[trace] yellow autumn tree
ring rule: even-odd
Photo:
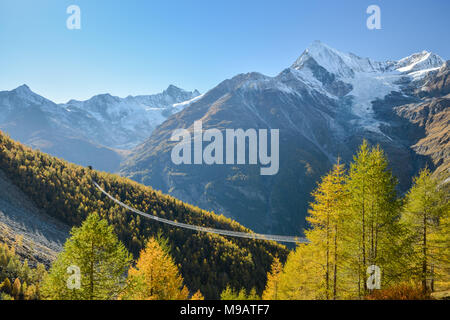
[[[306,231],[306,236],[310,242],[310,246],[314,246],[318,250],[322,252],[323,260],[316,260],[316,271],[319,275],[320,282],[319,286],[318,297],[325,299],[336,299],[339,295],[340,270],[344,223],[346,191],[345,184],[345,173],[344,168],[339,161],[328,175],[324,176],[321,182],[317,188],[313,193],[314,201],[310,204],[311,208],[307,220],[311,225],[311,229]]]
[[[292,251],[288,257],[280,277],[278,288],[279,300],[311,300],[320,299],[320,289],[323,285],[323,279],[322,275],[323,267],[318,261],[324,261],[324,252],[320,250],[315,246],[303,243],[298,245],[295,251]]]
[[[310,206],[308,220],[311,229],[304,231],[309,243],[298,246],[294,252],[290,254],[277,283],[278,298],[299,300],[306,299],[336,299],[344,297],[344,283],[345,273],[343,269],[344,260],[345,225],[347,198],[346,178],[344,166],[338,161],[331,171],[323,177],[316,189],[312,194],[314,199]]]
[[[445,194],[439,187],[438,180],[432,177],[431,172],[427,167],[419,173],[418,177],[414,178],[414,183],[406,197],[402,217],[402,222],[407,227],[410,244],[413,250],[413,255],[409,262],[408,269],[411,270],[412,276],[420,282],[424,293],[435,290],[434,285],[435,280],[443,280],[448,279],[449,261],[449,234],[449,206]]]
[[[273,262],[271,267],[271,271],[267,274],[267,282],[266,287],[263,293],[262,298],[264,300],[275,300],[279,299],[278,288],[278,286],[281,274],[283,270],[283,266],[279,259],[275,258]]]
[[[167,249],[155,239],[151,237],[148,241],[145,248],[141,251],[135,267],[133,267],[129,270],[127,282],[127,287],[121,298],[128,300],[187,300],[189,293],[188,289],[183,284],[183,279],[179,272],[178,268],[169,254]]]
[[[204,297],[200,291],[199,289],[191,298],[190,300],[204,300]]]
[[[17,300],[19,299],[19,296],[21,292],[21,286],[22,286],[20,281],[19,278],[16,278],[14,282],[12,287],[12,291],[11,293],[13,297]]]

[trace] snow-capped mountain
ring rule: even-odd
[[[362,58],[350,53],[343,53],[320,42],[316,41],[307,49],[291,67],[299,71],[298,76],[301,80],[306,81],[316,90],[330,95],[335,99],[340,97],[336,93],[323,87],[325,83],[318,78],[319,71],[317,65],[336,78],[334,81],[340,81],[348,85],[351,89],[345,96],[352,99],[351,110],[356,117],[354,124],[363,126],[372,131],[379,132],[380,122],[374,119],[374,111],[372,107],[372,101],[383,98],[391,92],[398,92],[402,91],[401,87],[407,82],[419,81],[429,73],[441,67],[445,61],[437,55],[426,51],[409,56],[398,61],[388,61],[382,62],[374,61],[368,58]],[[317,80],[321,83],[315,85],[313,80]]]
[[[422,89],[427,82],[431,88],[444,65],[444,60],[435,54],[424,51],[397,61],[393,60],[381,62],[336,50],[323,43],[316,41],[290,66],[273,78],[256,72],[238,75],[219,84],[194,102],[189,107],[170,117],[155,130],[147,141],[135,149],[122,166],[121,173],[135,180],[169,193],[184,201],[231,217],[257,231],[290,234],[294,234],[303,229],[311,192],[320,178],[331,166],[338,156],[349,162],[363,138],[382,146],[390,158],[394,172],[399,177],[401,190],[408,188],[412,177],[428,161],[430,166],[439,165],[441,157],[431,157],[418,151],[423,149],[411,147],[422,137],[424,130],[411,120],[417,113],[400,111],[396,107],[406,104],[414,104],[428,98]],[[174,144],[170,139],[172,132],[180,128],[193,130],[193,122],[202,119],[203,129],[215,128],[220,130],[241,128],[280,129],[280,168],[277,176],[263,177],[255,166],[174,165],[171,161],[170,154]],[[423,106],[420,110],[429,110]]]
[[[200,95],[199,91],[188,92],[171,85],[161,93],[153,95],[129,96],[125,98],[114,97],[109,94],[103,94],[95,96],[88,100],[84,101],[71,100],[67,103],[60,106],[72,113],[79,114],[83,114],[84,118],[78,118],[78,127],[83,128],[84,132],[103,145],[113,148],[130,150],[149,137],[154,129],[171,115],[179,111],[184,107],[188,105],[190,101]],[[92,122],[97,122],[93,126]],[[74,119],[68,119],[69,122]]]
[[[85,101],[72,100],[65,104],[57,104],[31,91],[28,86],[23,85],[13,90],[0,92],[0,129],[19,141],[48,153],[82,165],[90,164],[101,170],[112,171],[116,170],[125,153],[149,137],[153,130],[169,116],[189,105],[191,101],[200,95],[198,91],[188,92],[171,85],[166,90],[159,94],[120,98],[105,94],[95,96]]]
[[[426,51],[419,52],[399,60],[377,61],[342,52],[317,41],[307,48],[293,64],[272,78],[256,72],[238,75],[221,83],[203,95],[196,91],[190,92],[171,86],[159,94],[121,98],[106,94],[97,95],[86,101],[71,100],[59,105],[34,93],[25,85],[10,91],[0,92],[0,129],[23,143],[82,165],[91,165],[100,170],[116,171],[121,164],[121,174],[173,195],[182,200],[233,218],[257,231],[296,235],[303,228],[311,192],[320,178],[331,166],[339,155],[344,161],[349,161],[364,137],[374,144],[379,143],[387,154],[402,191],[409,187],[413,175],[426,164],[442,173],[450,171],[449,152],[449,64],[437,55]],[[172,163],[170,155],[174,142],[169,141],[173,131],[180,128],[193,129],[193,122],[202,119],[204,129],[280,129],[280,162],[278,175],[261,177],[259,167],[240,165],[231,166],[181,165],[177,166]]]

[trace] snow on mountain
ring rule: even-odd
[[[197,101],[203,97],[204,95],[205,94],[200,94],[195,97],[189,100],[178,103],[174,103],[172,106],[173,110],[173,113],[175,113],[179,112],[191,104]]]
[[[158,94],[121,98],[106,94],[97,95],[86,101],[71,100],[65,104],[57,104],[35,93],[25,84],[13,90],[0,92],[0,130],[9,134],[15,139],[32,147],[81,165],[92,165],[101,170],[113,172],[117,169],[123,156],[130,150],[150,136],[154,129],[172,114],[177,112],[188,106],[190,101],[199,95],[198,91],[189,92],[170,85],[164,92]]]
[[[352,89],[346,96],[352,99],[351,111],[357,117],[353,124],[363,126],[368,130],[380,133],[379,127],[380,123],[374,119],[372,104],[376,99],[381,99],[393,91],[401,92],[405,78],[409,81],[417,81],[430,72],[438,69],[445,61],[435,54],[425,51],[411,55],[398,61],[391,61],[379,62],[366,58],[362,58],[351,53],[343,53],[319,41],[314,41],[294,63],[291,68],[297,70],[299,79],[306,80],[319,91],[323,91],[323,86],[318,85],[316,81],[311,80],[315,70],[311,68],[311,60],[344,83],[351,85]]]
[[[407,73],[418,71],[423,71],[431,69],[435,69],[441,67],[444,62],[445,62],[442,58],[435,54],[425,51],[420,52],[422,53],[416,53],[410,56],[404,58],[400,60],[396,63],[396,70],[400,72]]]
[[[314,41],[303,53],[292,66],[292,68],[299,70],[304,66],[305,62],[312,58],[321,66],[329,72],[334,74],[337,76],[347,78],[352,77],[357,72],[363,73],[378,72],[382,72],[389,68],[393,64],[390,62],[382,63],[374,61],[368,58],[362,58],[351,53],[343,53],[319,41]]]
[[[85,101],[72,100],[60,106],[71,112],[85,113],[85,119],[78,122],[82,128],[93,136],[98,136],[99,130],[101,133],[98,138],[103,144],[113,148],[124,149],[130,149],[134,147],[150,136],[154,129],[171,115],[181,110],[200,94],[197,90],[191,92],[183,90],[171,85],[162,93],[151,95],[129,96],[125,98],[121,98],[107,94],[103,94],[95,96]],[[90,124],[93,119],[98,123],[94,128]]]
[[[138,182],[149,185],[188,203],[231,217],[257,231],[290,234],[304,227],[304,216],[310,201],[309,194],[316,186],[316,181],[333,166],[339,156],[345,164],[349,162],[363,139],[367,139],[373,146],[379,144],[388,155],[394,175],[399,178],[399,189],[403,192],[409,188],[412,178],[427,160],[417,155],[412,147],[423,131],[402,118],[395,111],[395,107],[420,101],[420,96],[439,96],[447,86],[447,70],[434,71],[443,61],[435,55],[426,53],[415,55],[396,61],[378,61],[339,51],[319,42],[314,42],[292,65],[273,77],[254,72],[237,75],[222,82],[194,101],[189,107],[170,117],[155,129],[150,138],[133,150],[122,164],[120,173]],[[266,180],[253,166],[175,165],[171,160],[171,152],[175,143],[170,139],[175,129],[192,130],[196,120],[202,120],[203,128],[223,131],[237,128],[278,129],[280,134],[279,151],[281,160],[278,173]],[[443,103],[405,110],[401,113],[405,118],[414,119],[419,115],[427,118],[434,115],[434,110],[439,111]],[[436,139],[427,139],[419,148],[423,155],[430,150],[440,153],[443,134],[439,134]],[[433,128],[441,130],[445,125],[445,120],[440,120]],[[443,156],[436,155],[432,160],[439,164]],[[252,187],[250,191],[246,187],[250,181]]]
[[[352,114],[352,125],[381,134],[380,127],[381,121],[374,119],[374,111],[372,107],[372,102],[378,99],[382,99],[392,92],[401,92],[406,84],[422,79],[430,72],[437,70],[446,62],[435,54],[425,51],[407,57],[397,61],[392,60],[380,62],[367,58],[363,58],[351,53],[345,53],[331,47],[319,41],[314,41],[302,54],[292,65],[292,66],[275,77],[269,77],[256,73],[251,73],[247,82],[241,84],[242,90],[261,90],[269,88],[291,94],[301,95],[302,90],[319,93],[337,101],[344,99],[350,102],[350,110]],[[291,74],[295,77],[296,81],[290,79]],[[347,104],[338,103],[348,109]]]
[[[24,108],[33,106],[38,105],[44,105],[48,106],[50,105],[54,106],[55,104],[49,100],[37,94],[30,90],[28,86],[24,84],[10,91],[4,91],[0,92],[1,105],[4,107],[8,107],[8,110],[11,110],[17,107]],[[16,102],[19,100],[22,102],[18,107]]]

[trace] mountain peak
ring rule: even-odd
[[[163,91],[163,94],[165,94],[173,98],[180,98],[187,95],[192,95],[192,97],[195,97],[201,94],[200,93],[198,90],[191,91],[187,91],[176,86],[171,84],[171,85],[168,86],[166,90]]]
[[[399,60],[396,66],[396,70],[407,73],[417,71],[428,69],[441,67],[445,62],[441,57],[431,52],[424,50],[424,51],[416,53]]]
[[[309,58],[312,58],[320,60],[322,56],[332,56],[333,54],[339,56],[339,52],[319,40],[314,40],[316,41],[313,41],[296,61],[293,66],[299,66]],[[315,61],[318,62],[320,61]]]
[[[329,72],[341,77],[348,78],[354,76],[355,72],[363,72],[367,73],[393,71],[395,70],[403,73],[407,73],[441,67],[445,61],[437,55],[431,52],[424,50],[404,58],[397,61],[390,61],[380,62],[367,58],[363,58],[351,53],[345,53],[331,47],[320,41],[316,40],[310,45],[294,63],[291,68],[299,70],[311,65],[311,59],[320,66],[324,68]]]
[[[302,69],[312,59],[319,65],[327,70],[327,71],[343,77],[352,77],[355,71],[365,71],[369,72],[374,71],[375,64],[368,58],[362,58],[351,53],[345,53],[337,50],[320,41],[316,40],[310,45],[294,63],[291,67],[298,70]]]
[[[10,91],[13,94],[23,99],[31,101],[40,101],[43,99],[47,100],[34,92],[25,84],[22,85]]]
[[[15,92],[21,94],[28,94],[33,93],[29,87],[25,84],[22,85],[13,90]]]
[[[170,84],[164,92],[166,92],[170,95],[174,94],[175,93],[183,92],[184,90],[174,85]]]

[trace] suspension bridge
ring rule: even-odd
[[[150,219],[172,226],[194,231],[207,233],[218,234],[218,235],[259,240],[274,241],[278,242],[293,243],[303,243],[308,241],[305,238],[299,237],[278,235],[266,234],[251,233],[212,228],[193,225],[174,221],[155,216],[141,211],[131,207],[122,202],[114,197],[103,189],[97,182],[93,181],[93,184],[106,196],[114,202],[119,205],[126,209],[146,218]]]

